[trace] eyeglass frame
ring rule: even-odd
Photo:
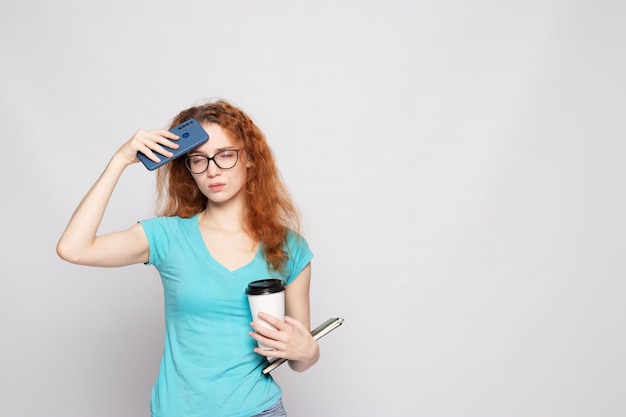
[[[185,166],[191,174],[197,174],[195,175],[201,174],[205,172],[209,169],[210,162],[213,161],[217,168],[222,170],[226,170],[234,168],[238,164],[239,154],[240,149],[234,149],[224,149],[215,153],[211,158],[207,156],[198,154],[185,157],[184,162]],[[234,163],[231,167],[227,168],[222,168],[219,164],[215,159],[219,154],[226,152],[232,152],[234,151],[236,155],[236,159]],[[201,157],[207,160],[207,167],[203,171],[199,172],[193,172],[189,166],[188,163],[189,160],[195,157]]]

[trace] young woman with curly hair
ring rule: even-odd
[[[157,162],[156,153],[172,156],[163,146],[176,148],[177,136],[167,130],[139,130],[115,153],[100,177],[78,206],[57,245],[60,258],[76,264],[113,267],[141,263],[154,265],[160,273],[164,289],[166,328],[164,349],[159,375],[152,390],[151,409],[153,417],[208,416],[285,416],[280,388],[271,377],[261,373],[268,357],[286,358],[292,369],[301,372],[315,364],[319,358],[319,347],[310,334],[309,288],[311,252],[304,238],[300,236],[298,214],[280,177],[271,151],[262,132],[242,110],[221,99],[181,111],[171,122],[172,127],[190,118],[196,119],[209,134],[209,141],[157,170],[157,189],[160,205],[157,217],[140,221],[126,230],[103,234],[97,233],[111,195],[125,168],[138,161],[138,151]],[[250,315],[245,290],[248,282],[269,277],[281,279],[285,284],[285,320],[265,314],[259,317],[274,326],[274,331],[258,325]],[[256,342],[261,342],[273,350],[259,350]]]

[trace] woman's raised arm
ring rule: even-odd
[[[57,253],[62,259],[77,264],[95,266],[122,266],[136,263],[147,262],[149,254],[149,246],[141,224],[136,224],[126,230],[97,236],[97,233],[108,203],[117,183],[126,167],[138,161],[137,152],[140,151],[156,162],[158,158],[153,151],[169,157],[171,153],[163,149],[162,145],[174,148],[178,146],[173,140],[179,139],[176,135],[166,130],[158,130],[152,131],[138,130],[114,155],[101,175],[77,207],[59,241],[57,245]]]

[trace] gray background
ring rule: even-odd
[[[55,256],[55,244],[72,211],[118,147],[139,128],[163,128],[180,109],[217,96],[229,99],[249,112],[269,138],[286,181],[305,217],[304,232],[313,249],[312,318],[315,325],[331,316],[346,317],[344,326],[321,341],[322,360],[304,375],[282,368],[276,372],[290,416],[626,416],[625,271],[625,144],[624,140],[626,5],[623,1],[299,1],[227,2],[205,1],[2,1],[0,6],[0,121],[3,135],[0,310],[0,414],[8,416],[147,416],[150,390],[157,373],[163,338],[162,292],[157,271],[141,265],[118,269],[85,268],[64,263]],[[113,197],[101,231],[122,229],[153,213],[153,175],[137,164],[126,171]]]

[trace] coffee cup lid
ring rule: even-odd
[[[259,295],[276,293],[284,290],[284,282],[279,279],[266,279],[254,281],[249,283],[246,290],[246,294],[251,295]]]

